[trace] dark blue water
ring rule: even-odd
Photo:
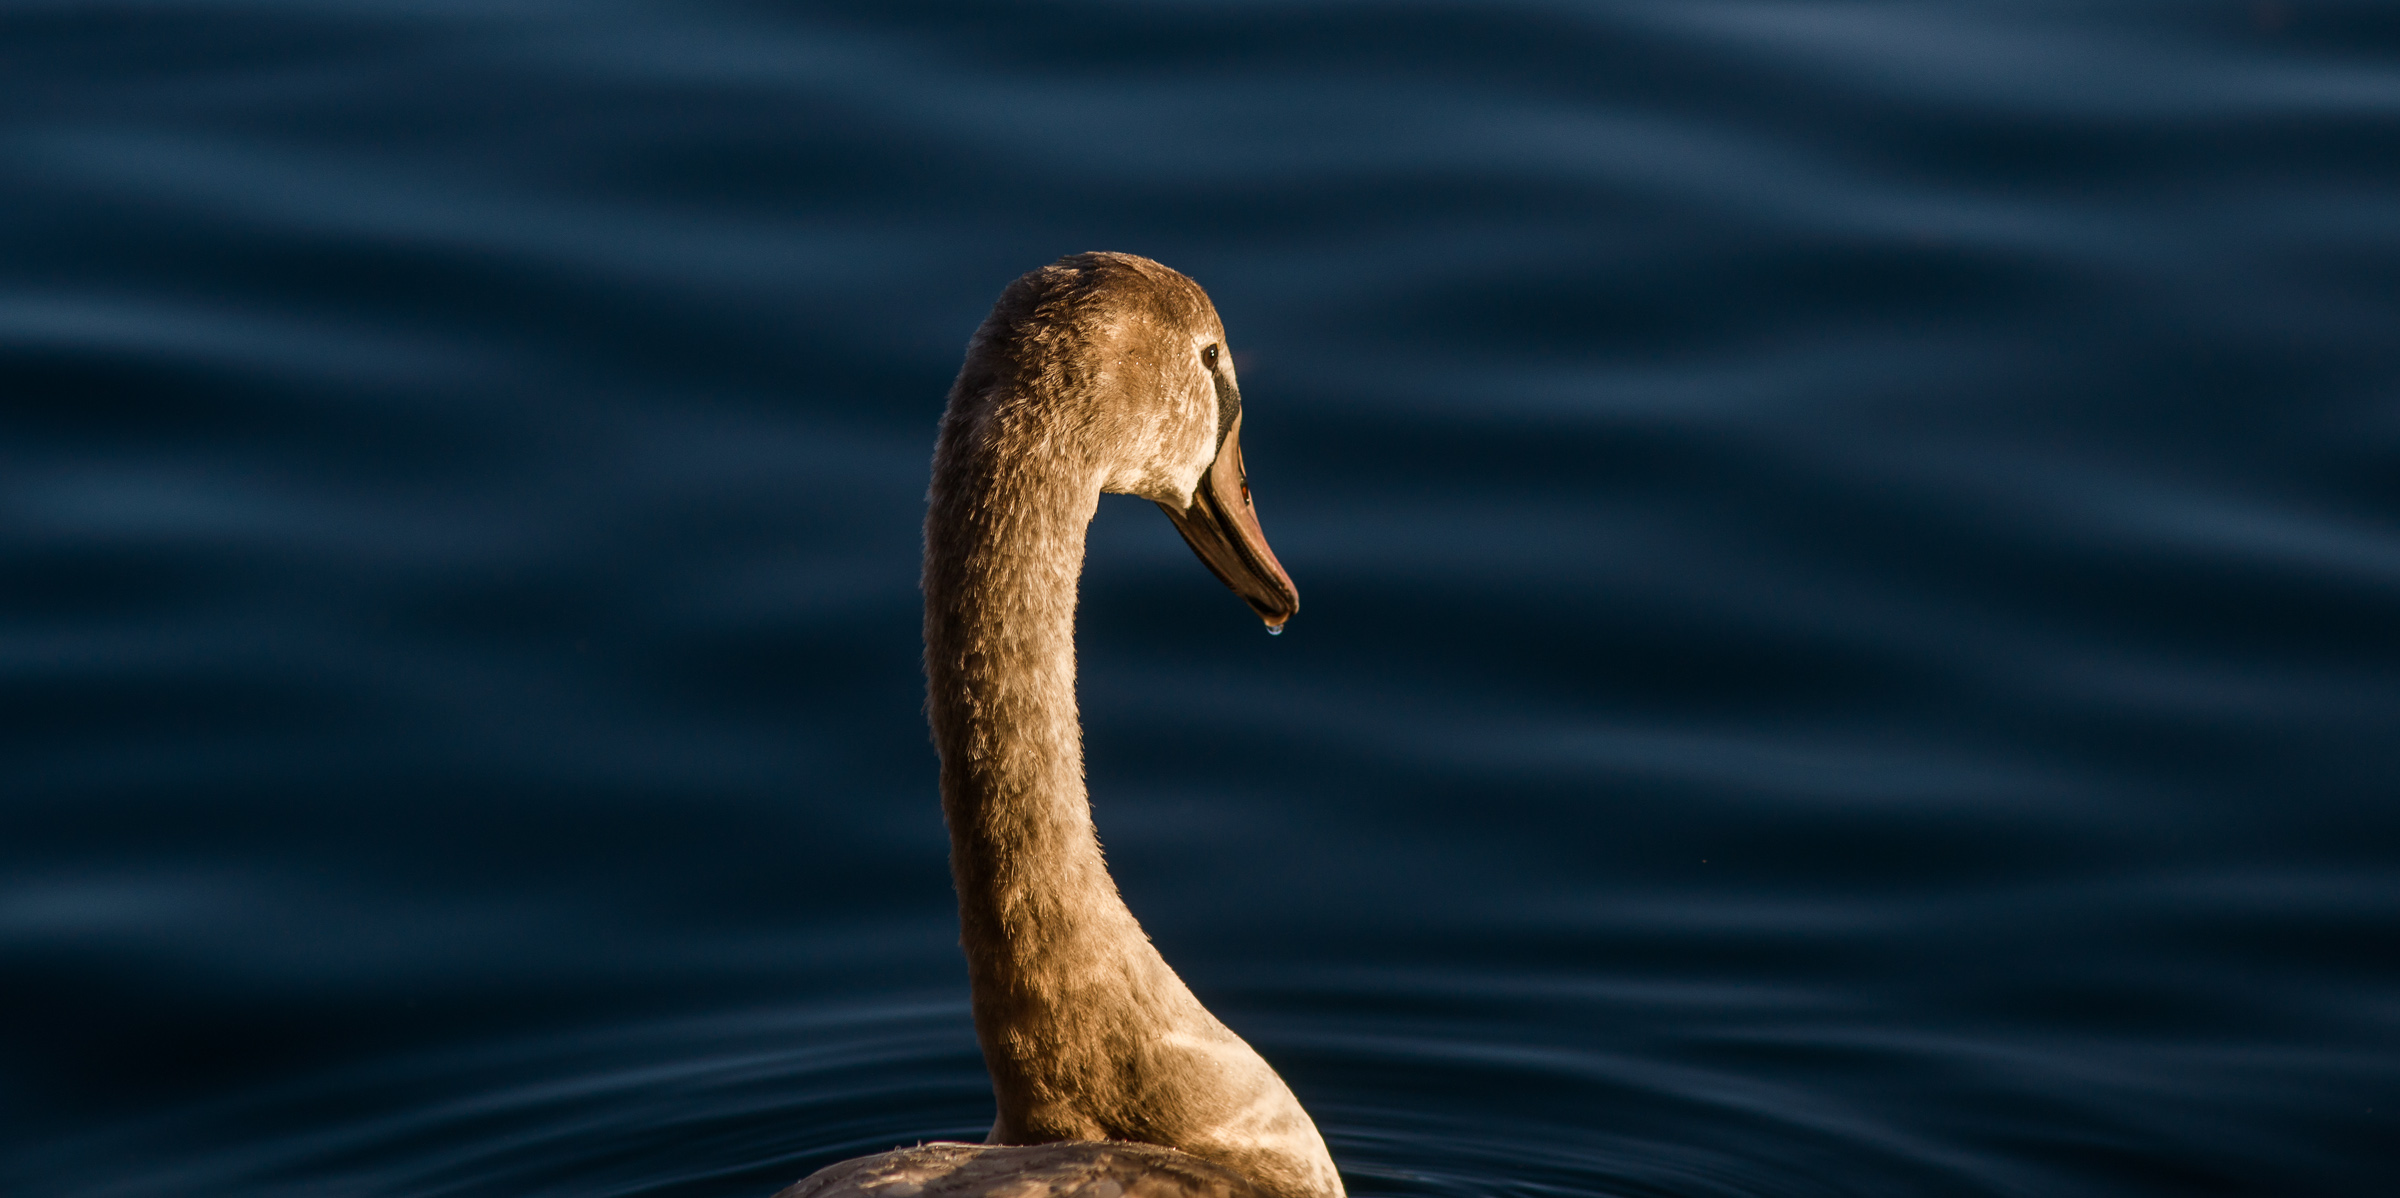
[[[917,673],[917,527],[935,418],[968,332],[1016,273],[1086,248],[1153,255],[1212,290],[1241,358],[1251,479],[1307,610],[1272,641],[1143,501],[1104,503],[1083,596],[1083,684],[1097,816],[1128,899],[1196,990],[1285,1072],[1361,1195],[2370,1195],[2400,1193],[2400,17],[2391,3],[2065,3],[571,4],[552,0],[21,0],[0,7],[0,1189],[13,1196],[752,1196],[858,1151],[982,1132],[991,1108],[968,1025]]]

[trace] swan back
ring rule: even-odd
[[[846,1161],[821,1170],[780,1192],[774,1198],[1268,1198],[1241,1175],[1174,1149],[1129,1142],[1079,1142],[1025,1146],[1005,1146],[936,1142]]]

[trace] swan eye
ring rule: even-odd
[[[1213,343],[1205,347],[1201,354],[1204,365],[1208,368],[1213,370],[1217,364],[1219,356],[1219,346]]]

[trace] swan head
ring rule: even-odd
[[[1269,546],[1256,516],[1240,452],[1241,393],[1221,321],[1206,293],[1187,276],[1148,259],[1117,252],[1074,254],[1021,277],[1006,289],[972,342],[952,400],[977,409],[974,419],[999,451],[1063,456],[1075,462],[1105,492],[1142,496],[1158,503],[1203,563],[1275,630],[1299,610],[1296,589]]]

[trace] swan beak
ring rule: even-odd
[[[1295,587],[1267,543],[1250,498],[1239,445],[1241,418],[1237,413],[1214,460],[1196,487],[1189,507],[1181,511],[1163,503],[1159,505],[1208,569],[1253,608],[1270,629],[1278,630],[1300,607]]]

